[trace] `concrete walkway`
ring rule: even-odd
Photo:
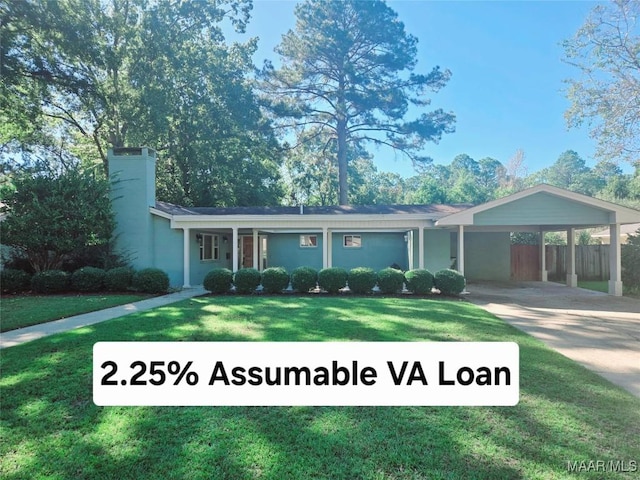
[[[548,282],[523,282],[518,284],[501,284],[481,283],[468,285],[468,300],[538,339],[567,357],[574,360],[625,389],[640,398],[640,300],[623,297],[615,297],[605,294]]]
[[[203,287],[194,287],[178,292],[105,309],[28,327],[14,330],[0,334],[0,349],[9,347],[58,333],[86,326],[127,315],[131,313],[144,311],[208,293]]]

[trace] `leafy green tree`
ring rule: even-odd
[[[598,190],[597,195],[602,198],[612,200],[626,198],[629,196],[629,182],[632,176],[623,174],[622,169],[614,162],[606,160],[600,160],[593,169],[593,175],[594,175]]]
[[[597,190],[597,183],[596,178],[590,168],[586,164],[585,160],[572,150],[567,150],[561,154],[557,160],[553,165],[534,174],[532,178],[536,178],[536,183],[542,182],[572,191],[589,195],[594,195]]]
[[[622,280],[625,286],[631,287],[636,290],[640,290],[640,228],[635,233],[628,236],[628,240],[626,244],[622,246],[621,256],[622,270]]]
[[[303,204],[310,205],[335,205],[337,201],[337,169],[332,142],[325,140],[321,135],[300,133],[298,137],[299,147],[287,150],[283,167],[284,171],[283,178],[286,185],[286,202],[295,205]]]
[[[408,188],[407,199],[407,203],[412,204],[443,204],[450,203],[446,187],[443,185],[436,179],[426,175],[413,177],[407,181]]]
[[[13,106],[9,111],[10,131],[1,130],[3,138],[34,143],[40,141],[18,132],[35,119],[63,139],[66,152],[84,159],[86,163],[98,160],[107,172],[107,148],[131,145],[147,145],[159,151],[158,194],[161,199],[178,203],[218,205],[275,203],[281,194],[278,183],[279,149],[271,127],[264,119],[248,76],[254,69],[251,59],[257,42],[226,44],[221,24],[230,21],[242,32],[249,18],[250,0],[186,1],[156,0],[19,0],[6,5],[10,22],[1,24],[2,48],[3,105]],[[28,115],[17,115],[24,106]],[[44,119],[54,119],[57,123],[51,125]]]
[[[36,271],[59,269],[65,260],[91,246],[107,245],[110,241],[115,224],[109,198],[109,184],[106,180],[97,178],[92,172],[73,169],[60,174],[48,172],[21,172],[12,177],[12,188],[5,188],[2,193],[2,213],[7,215],[0,224],[0,233],[3,244],[12,246],[25,256]]]
[[[404,200],[404,181],[400,175],[390,172],[379,172],[369,155],[362,155],[349,162],[349,175],[351,179],[351,184],[349,194],[349,203],[357,205],[382,205],[401,204]]]
[[[411,203],[469,203],[478,204],[497,198],[500,188],[506,177],[506,169],[499,161],[488,157],[478,162],[466,154],[460,154],[455,157],[450,165],[430,165],[423,169],[415,187],[411,189],[409,196]]]
[[[568,95],[571,105],[565,116],[570,126],[579,126],[586,122],[591,128],[591,134],[598,142],[597,156],[608,159],[624,158],[632,162],[637,161],[640,150],[640,103],[632,100],[640,97],[640,4],[637,0],[614,0],[595,7],[588,18],[574,36],[564,42],[565,61],[577,68],[580,74],[578,78],[568,80]]]
[[[426,75],[413,73],[416,63],[416,38],[407,34],[396,13],[381,0],[367,1],[306,0],[296,6],[297,26],[285,34],[276,50],[282,61],[279,70],[267,63],[263,71],[263,89],[271,98],[273,111],[278,114],[283,125],[298,130],[312,129],[335,142],[340,204],[348,204],[348,145],[371,143],[392,148],[407,155],[414,163],[427,162],[419,153],[425,142],[439,140],[443,133],[453,132],[454,116],[440,109],[421,114],[416,120],[405,121],[409,106],[423,107],[428,105],[427,91],[437,91],[445,85],[451,74],[436,67]]]
[[[299,140],[300,147],[289,150],[285,160],[284,173],[287,203],[313,205],[335,205],[338,201],[336,150],[336,144],[320,135],[314,135],[307,141]],[[356,205],[391,204],[403,203],[405,195],[404,181],[398,174],[384,172],[379,172],[368,153],[357,145],[351,145],[348,151],[348,167],[350,180],[349,203]]]
[[[486,201],[497,198],[497,195],[500,188],[506,180],[506,175],[507,175],[505,166],[498,160],[490,157],[486,157],[479,160],[479,172],[476,177],[477,181]]]

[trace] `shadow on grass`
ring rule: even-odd
[[[206,297],[192,300],[55,336],[2,351],[2,434],[0,442],[0,476],[7,479],[47,477],[56,478],[170,479],[405,478],[567,478],[566,461],[597,459],[638,459],[640,401],[474,306],[459,302],[436,302],[430,300]],[[155,341],[450,341],[517,341],[521,354],[521,402],[517,407],[473,408],[451,407],[224,407],[208,408],[96,407],[92,401],[92,346],[97,341],[133,340]],[[603,478],[585,473],[583,478]]]

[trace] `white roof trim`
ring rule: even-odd
[[[441,218],[435,222],[435,226],[473,225],[474,221],[474,215],[512,202],[539,193],[545,193],[607,211],[615,214],[616,223],[636,223],[640,217],[640,211],[574,192],[545,184],[540,184],[535,186],[505,197],[472,207],[466,210],[449,215]]]
[[[150,213],[167,219],[172,220],[173,216],[172,215],[165,212],[159,210],[153,207],[150,207]]]
[[[351,225],[357,228],[356,224],[366,222],[369,228],[374,224],[383,230],[396,229],[431,228],[435,223],[432,215],[419,213],[403,214],[350,214],[346,215],[316,214],[264,215],[224,215],[220,216],[204,215],[175,215],[150,207],[150,213],[169,220],[172,228],[230,228],[234,227],[245,228],[278,229],[291,229],[297,224],[303,229],[316,229],[320,230],[324,227],[333,228],[347,228]]]

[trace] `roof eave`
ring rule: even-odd
[[[612,223],[636,223],[640,217],[640,211],[581,194],[566,190],[546,184],[540,184],[535,186],[507,196],[443,217],[436,221],[436,226],[473,225],[474,221],[474,215],[530,196],[539,193],[546,193],[606,211],[611,213],[611,219]]]

